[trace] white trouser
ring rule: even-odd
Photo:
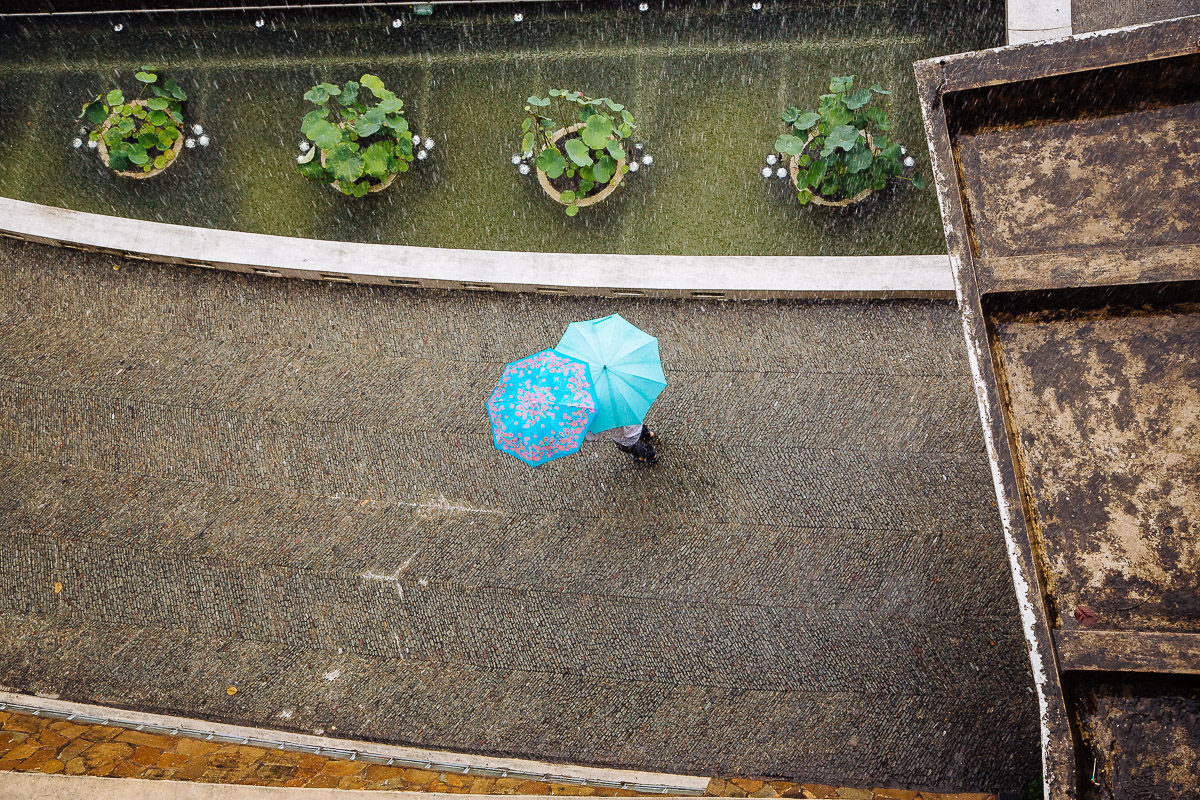
[[[640,438],[644,427],[641,423],[636,425],[615,427],[601,432],[589,432],[585,434],[585,441],[594,441],[600,439],[606,434],[610,435],[614,442],[620,445],[628,447],[634,445]]]

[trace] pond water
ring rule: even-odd
[[[781,2],[671,5],[543,4],[437,7],[431,16],[416,16],[410,7],[345,11],[198,12],[100,17],[6,18],[0,33],[0,195],[48,205],[190,225],[323,239],[465,248],[596,253],[791,255],[919,254],[945,252],[935,193],[903,187],[850,212],[799,206],[788,181],[761,177],[764,157],[783,128],[778,114],[785,105],[812,106],[832,75],[851,73],[894,90],[894,139],[906,145],[927,178],[930,170],[910,63],[923,57],[999,45],[1003,39],[1003,2],[881,3]],[[638,139],[655,159],[603,203],[570,219],[509,161],[516,149],[525,96],[560,86],[625,102],[640,120]],[[318,82],[355,80],[364,72],[376,73],[403,98],[412,129],[436,141],[428,158],[379,195],[355,200],[296,173],[304,90]],[[147,61],[158,65],[187,90],[186,122],[203,124],[211,144],[183,151],[180,162],[150,181],[114,177],[91,150],[73,148],[81,105],[103,89],[136,87],[133,72]]]

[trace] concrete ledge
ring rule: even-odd
[[[947,255],[847,257],[591,255],[450,249],[313,240],[176,225],[86,213],[0,197],[0,233],[35,242],[112,253],[116,256],[279,277],[411,287],[572,295],[730,299],[777,297],[833,299],[890,298],[952,298],[955,293]]]
[[[1071,0],[1007,0],[1007,43],[1012,45],[1058,38],[1072,35]]]
[[[528,759],[496,757],[334,738],[135,711],[0,691],[0,709],[66,719],[84,724],[106,724],[143,731],[246,744],[258,747],[306,752],[338,758],[467,774],[521,777],[552,783],[619,787],[659,795],[702,795],[710,782],[707,777],[583,766],[544,762]],[[26,796],[21,794],[4,794],[3,776],[9,773],[0,772],[0,800]],[[414,796],[431,797],[427,792]]]
[[[496,795],[475,795],[407,792],[402,791],[264,787],[244,785],[212,784],[166,780],[54,775],[35,773],[0,772],[0,797],[4,800],[133,800],[347,800],[353,797],[389,800],[495,800]],[[544,798],[539,795],[509,795],[504,800],[531,800]],[[683,800],[667,795],[672,800]]]

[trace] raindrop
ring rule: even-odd
[[[628,163],[628,167],[630,172],[636,172],[640,168],[640,164],[636,161]]]
[[[424,141],[424,148],[427,150],[433,150],[435,142],[432,138],[426,138]]]
[[[530,171],[529,165],[523,163],[519,165],[518,170],[521,175],[528,175]]]
[[[769,167],[763,167],[761,171],[762,178],[770,178],[774,171]]]
[[[638,8],[639,12],[647,12],[649,9],[649,5],[645,2],[640,2]]]
[[[206,147],[210,144],[210,139],[205,135],[201,135],[198,139],[199,146]]]
[[[523,21],[523,14],[519,12],[513,15],[513,22],[519,23]]]
[[[190,148],[194,148],[196,144],[195,139],[189,137],[185,141],[185,146],[190,149]]]
[[[254,23],[256,28],[262,28],[265,24],[265,19],[259,18]]]
[[[401,27],[403,23],[402,19],[397,18],[392,21],[391,26],[397,29]]]
[[[647,153],[641,157],[641,162],[646,165],[651,165],[653,162],[653,156]]]
[[[113,30],[116,32],[121,32],[124,28],[123,23],[117,23],[113,25]]]
[[[776,172],[776,176],[781,179],[786,178],[788,173],[786,168],[782,167],[777,168]]]
[[[423,160],[427,158],[428,153],[424,150],[420,150],[416,155],[417,160]]]
[[[510,160],[513,165],[517,165],[521,163],[521,156],[518,154],[513,154],[510,159]]]
[[[310,148],[310,144],[306,141],[300,141],[299,147],[302,153],[306,153]]]
[[[204,130],[200,124],[196,124],[191,127],[193,132],[196,136],[203,134]]]
[[[772,165],[776,164],[778,159],[775,153],[766,155],[765,161],[767,165]]]
[[[82,139],[78,138],[74,138],[72,142],[72,146],[77,149],[82,147],[83,143]]]

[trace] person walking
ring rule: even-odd
[[[596,432],[588,432],[585,436],[585,441],[596,441],[608,434],[620,450],[630,454],[639,463],[655,464],[659,459],[654,445],[655,433],[643,423],[635,425],[615,427],[607,430]]]

